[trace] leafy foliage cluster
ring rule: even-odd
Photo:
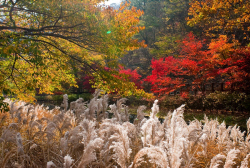
[[[142,60],[138,70],[145,77],[145,81],[150,83],[150,90],[158,96],[163,97],[173,91],[177,91],[182,92],[184,98],[188,96],[187,90],[194,91],[198,90],[203,92],[205,84],[220,83],[225,83],[227,90],[243,92],[249,94],[249,60],[249,1],[237,1],[225,0],[221,1],[209,0],[165,0],[161,1],[151,0],[132,0],[131,4],[143,10],[145,14],[141,18],[141,24],[145,26],[145,29],[141,31],[137,37],[144,40],[148,46],[147,51],[137,50],[127,56],[138,57]],[[159,19],[152,19],[157,15]],[[124,59],[125,64],[128,61]],[[130,64],[134,62],[130,61]]]
[[[173,91],[179,91],[184,99],[188,97],[188,90],[204,91],[204,84],[225,83],[227,90],[250,93],[250,75],[249,20],[249,1],[239,0],[225,0],[221,1],[211,0],[132,0],[131,5],[126,0],[117,11],[109,7],[100,6],[100,0],[78,0],[70,1],[66,0],[57,2],[49,0],[39,1],[20,1],[6,0],[1,2],[0,12],[3,17],[0,21],[0,63],[1,67],[0,80],[1,92],[17,95],[18,98],[32,101],[36,92],[50,94],[61,91],[66,88],[79,87],[91,90],[95,88],[103,89],[108,93],[114,93],[125,96],[135,95],[139,97],[152,98],[153,94],[148,94],[144,90],[150,91],[159,97],[163,97]]]
[[[226,83],[225,87],[231,89],[245,92],[249,92],[249,55],[249,47],[237,47],[238,44],[236,40],[234,43],[228,43],[226,36],[221,36],[217,39],[210,42],[206,50],[204,50],[205,44],[203,41],[199,40],[191,33],[189,33],[187,38],[183,39],[180,54],[177,59],[171,56],[157,60],[152,60],[152,75],[148,76],[146,80],[152,84],[152,91],[159,94],[163,95],[181,88],[186,87],[186,91],[189,90],[202,90],[202,86],[208,83]]]
[[[54,90],[63,90],[63,85],[67,85],[71,87],[77,87],[76,83],[77,73],[81,67],[87,67],[93,71],[86,71],[97,78],[95,82],[102,81],[111,85],[120,79],[114,79],[113,74],[117,74],[116,70],[118,63],[118,59],[127,51],[141,47],[145,47],[145,44],[132,37],[145,27],[138,25],[139,18],[144,12],[133,7],[128,10],[129,4],[125,3],[117,10],[99,5],[100,0],[80,0],[68,1],[70,0],[56,1],[47,0],[41,1],[28,0],[20,1],[7,0],[1,1],[0,8],[1,17],[0,22],[0,72],[0,92],[4,92],[15,95],[22,100],[30,101],[34,100],[35,93],[39,88],[39,93],[52,94]],[[108,67],[114,71],[107,73],[104,68]],[[136,90],[134,85],[129,88]],[[93,64],[99,65],[94,67]],[[125,91],[124,88],[121,93]]]

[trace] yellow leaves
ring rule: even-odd
[[[249,25],[249,12],[250,2],[246,1],[242,2],[237,0],[205,0],[201,2],[197,1],[198,0],[194,0],[190,3],[189,14],[191,17],[187,18],[188,22],[188,25],[192,26],[194,25],[198,25],[204,27],[207,32],[214,33],[223,32],[225,33],[231,31],[235,31],[236,29],[240,29],[245,32],[246,32],[246,26]]]
[[[45,53],[40,57],[43,57],[43,63],[36,67],[36,63],[28,62],[21,58],[16,59],[14,70],[13,68],[14,58],[10,58],[4,61],[1,67],[1,71],[6,74],[4,79],[0,79],[1,86],[3,86],[0,91],[8,90],[16,95],[19,99],[27,101],[34,101],[35,92],[38,87],[41,93],[51,94],[55,88],[61,88],[61,82],[67,83],[71,86],[76,86],[75,78],[71,75],[71,71],[67,65],[67,60],[63,57],[59,58],[61,59],[60,63],[59,61],[49,59]]]
[[[74,72],[78,69],[75,60],[85,63],[91,64],[97,62],[103,66],[107,63],[109,65],[115,66],[119,57],[129,50],[145,46],[144,42],[132,39],[134,35],[145,28],[138,25],[139,19],[144,12],[134,8],[128,9],[129,3],[125,2],[120,9],[116,11],[109,8],[99,8],[97,5],[101,0],[69,0],[57,1],[45,0],[43,1],[18,1],[16,6],[20,7],[12,13],[15,24],[11,30],[4,30],[0,32],[0,56],[4,55],[5,60],[0,60],[1,69],[0,82],[1,86],[5,86],[1,90],[5,89],[9,90],[15,94],[20,98],[25,98],[30,99],[35,93],[35,89],[39,88],[40,92],[47,93],[51,93],[56,88],[61,89],[61,83],[67,83],[71,86],[75,86],[75,81]],[[14,25],[9,16],[10,11],[8,11],[5,18],[6,25]],[[107,31],[112,32],[107,35]],[[130,95],[130,92],[125,93]],[[133,86],[132,84],[127,86]]]
[[[142,42],[137,42],[139,41],[133,39],[133,36],[139,32],[141,30],[145,29],[145,27],[139,26],[138,27],[139,21],[139,19],[143,13],[143,11],[139,10],[138,10],[134,7],[133,7],[129,10],[128,8],[130,4],[126,2],[121,5],[119,10],[111,10],[110,8],[104,9],[101,13],[101,17],[104,19],[103,22],[108,27],[104,26],[103,29],[103,35],[102,33],[103,41],[103,45],[98,47],[101,53],[108,55],[106,57],[113,60],[117,60],[118,57],[126,53],[126,51],[141,47],[145,47],[145,44]],[[106,32],[112,32],[110,33],[106,34],[108,33]]]
[[[135,95],[133,96],[141,97],[145,98],[150,99],[154,97],[153,94],[147,93],[142,89],[138,89],[135,85],[135,83],[130,81],[125,77],[117,74],[117,72],[113,71],[111,72],[114,74],[110,74],[107,76],[104,75],[106,74],[101,74],[95,73],[91,74],[94,76],[95,80],[93,87],[96,88],[106,91],[109,94],[115,93],[115,94],[127,97],[130,96]]]

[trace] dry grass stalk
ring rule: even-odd
[[[237,166],[243,168],[249,167],[250,153],[250,118],[247,122],[247,135],[236,126],[227,128],[225,123],[220,123],[216,120],[210,120],[205,116],[203,121],[194,120],[187,124],[184,120],[183,114],[184,110],[184,105],[174,111],[173,113],[169,112],[165,119],[164,123],[160,123],[157,116],[159,111],[159,107],[156,100],[153,105],[149,120],[145,118],[143,111],[147,106],[140,106],[137,111],[137,118],[133,124],[128,122],[128,107],[124,104],[127,99],[119,99],[116,104],[108,106],[108,96],[104,95],[100,96],[101,91],[96,91],[93,95],[94,98],[88,103],[83,101],[83,99],[79,99],[71,103],[68,111],[68,98],[64,94],[64,99],[62,104],[63,110],[58,107],[52,110],[40,105],[35,106],[21,102],[11,102],[9,99],[10,109],[9,113],[0,114],[0,155],[1,153],[0,163],[1,167],[60,167],[71,168],[94,167],[102,168],[111,167],[162,167],[171,168],[208,167],[212,168],[223,167],[228,168]],[[114,114],[113,119],[107,119],[107,110],[110,106],[110,112]]]

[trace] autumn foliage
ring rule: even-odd
[[[249,61],[249,53],[250,55],[249,47],[240,47],[236,40],[229,42],[226,36],[222,36],[209,42],[197,39],[191,32],[181,42],[181,49],[180,54],[177,58],[170,56],[156,60],[152,60],[151,66],[152,68],[152,74],[144,80],[148,82],[152,85],[152,91],[160,96],[176,90],[180,90],[184,87],[193,87],[190,89],[201,89],[202,85],[214,82],[224,82],[228,88],[232,88],[234,90],[242,90],[247,91],[249,84]]]
[[[249,27],[250,19],[249,15],[250,7],[250,2],[245,0],[201,0],[203,1],[196,0],[192,0],[190,4],[187,21],[188,25],[193,26],[199,26],[206,34],[208,36],[218,37],[221,34],[227,35],[231,37],[235,36],[241,43],[245,44],[249,43],[249,35],[250,25]]]
[[[62,83],[66,83],[72,87],[77,87],[76,77],[77,71],[82,66],[94,69],[93,63],[99,62],[99,67],[107,66],[112,68],[116,68],[119,58],[128,51],[134,49],[145,46],[144,41],[138,41],[132,37],[145,27],[138,25],[139,19],[144,11],[138,10],[134,7],[129,9],[129,3],[124,3],[119,10],[115,10],[99,6],[100,0],[91,0],[55,1],[51,0],[39,1],[14,1],[7,0],[0,3],[0,11],[3,16],[0,22],[0,72],[0,92],[6,92],[11,93],[20,99],[30,101],[34,100],[36,89],[39,88],[39,93],[51,94],[56,90],[63,90]],[[102,73],[102,79],[105,82],[111,84],[116,81],[109,81],[111,74],[107,73],[103,73],[99,69],[95,69],[98,74]]]
[[[78,81],[78,82],[81,87],[86,90],[93,92],[95,88],[100,88],[106,91],[107,93],[112,94],[117,94],[120,96],[124,95],[127,96],[131,96],[131,95],[148,98],[152,98],[153,96],[154,95],[145,92],[142,87],[143,81],[141,78],[141,75],[138,74],[137,70],[125,69],[123,66],[119,65],[117,69],[107,68],[109,67],[103,67],[102,72],[100,73],[92,72],[94,73],[83,73],[86,71],[81,71],[83,72],[78,75],[83,77]],[[111,74],[110,75],[108,80],[105,79],[105,73]]]

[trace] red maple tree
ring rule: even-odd
[[[229,41],[226,36],[221,36],[217,39],[213,39],[208,43],[204,40],[198,40],[191,32],[181,42],[181,48],[180,55],[176,58],[170,56],[156,60],[154,58],[151,63],[152,70],[152,74],[144,80],[151,84],[151,91],[161,96],[176,90],[181,90],[184,86],[188,87],[192,85],[192,89],[202,89],[203,85],[215,81],[224,82],[227,87],[233,87],[234,90],[247,90],[249,87],[249,83],[250,75],[249,77],[250,67],[250,47],[240,47],[236,41],[227,42]],[[187,96],[187,93],[182,92],[181,95]]]

